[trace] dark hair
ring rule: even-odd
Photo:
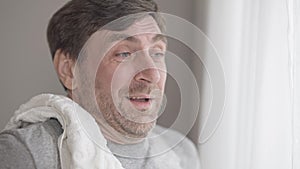
[[[48,42],[51,54],[53,60],[56,50],[61,49],[64,54],[68,54],[71,58],[76,60],[82,47],[92,34],[98,30],[105,25],[121,17],[133,14],[144,12],[158,12],[158,8],[156,3],[152,0],[71,0],[55,13],[52,17],[50,21],[48,26],[47,33]],[[164,30],[164,25],[161,18],[155,14],[150,15],[156,20],[160,29]],[[124,28],[118,28],[121,29],[126,29]]]

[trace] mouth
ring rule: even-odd
[[[136,102],[148,102],[152,100],[153,100],[153,98],[147,97],[127,97],[128,100]]]
[[[126,97],[136,109],[144,111],[150,109],[152,104],[152,102],[154,99],[153,97],[145,95],[140,95],[142,96],[128,96]]]

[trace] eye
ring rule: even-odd
[[[151,54],[152,57],[157,58],[162,58],[166,55],[165,54],[161,52],[159,52]]]
[[[164,60],[165,56],[165,52],[161,50],[155,49],[153,49],[148,52],[150,52],[150,56],[154,59],[152,60],[159,61]]]
[[[115,56],[118,57],[126,58],[130,56],[132,54],[129,52],[119,52],[121,53],[116,53]]]
[[[119,52],[115,54],[115,60],[119,62],[123,62],[124,61],[132,55],[130,52]]]

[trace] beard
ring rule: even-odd
[[[121,89],[118,93],[118,99],[114,99],[113,99],[110,89],[105,89],[101,83],[97,85],[95,91],[92,91],[94,85],[86,79],[81,82],[85,83],[81,87],[82,91],[77,91],[76,97],[80,105],[85,109],[95,118],[97,122],[101,121],[105,121],[109,126],[126,137],[135,138],[145,138],[151,130],[155,127],[156,121],[157,116],[153,117],[158,114],[161,105],[161,99],[156,100],[153,107],[154,107],[151,111],[152,117],[150,120],[149,117],[146,121],[140,120],[137,117],[134,121],[131,117],[142,116],[143,112],[139,111],[128,106],[129,102],[125,103],[126,101],[123,96],[123,99],[119,99],[122,96],[119,95],[128,95],[133,94],[139,92],[149,93],[152,91],[156,91],[157,98],[161,98],[161,91],[155,87],[148,86],[144,84],[138,83],[131,85],[129,89],[125,88]],[[115,104],[113,100],[118,100]]]
[[[136,122],[139,120],[131,120],[127,117],[131,115],[135,110],[127,110],[129,109],[124,107],[122,103],[118,104],[114,104],[114,102],[111,95],[100,89],[98,94],[96,96],[100,111],[101,112],[103,117],[108,124],[117,131],[127,137],[139,138],[143,138],[147,136],[148,132],[152,130],[156,123],[156,119],[148,122]],[[124,114],[128,114],[126,116],[122,115]],[[118,105],[118,108],[115,106]]]

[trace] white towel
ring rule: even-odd
[[[59,138],[58,143],[62,169],[77,169],[81,168],[92,169],[123,169],[123,168],[120,162],[107,147],[107,142],[100,130],[94,118],[86,111],[72,100],[64,96],[49,94],[42,94],[32,98],[30,101],[20,106],[19,108],[6,126],[4,130],[7,130],[20,127],[23,122],[37,123],[45,121],[50,118],[57,118],[64,130],[63,134]]]

